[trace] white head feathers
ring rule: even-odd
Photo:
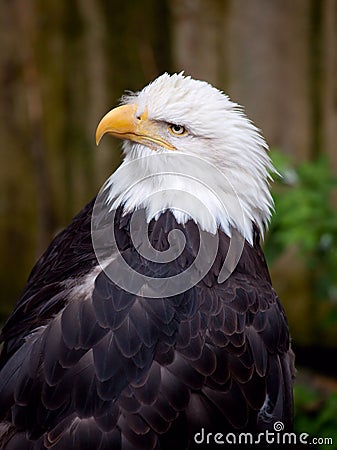
[[[169,207],[181,224],[192,217],[204,230],[215,233],[218,226],[231,236],[231,227],[235,228],[252,244],[252,224],[255,223],[262,233],[269,220],[273,204],[269,189],[270,172],[274,170],[266,151],[267,145],[256,127],[248,120],[239,106],[231,101],[226,95],[206,82],[195,80],[181,73],[170,75],[165,73],[147,86],[142,91],[123,97],[122,103],[135,105],[136,119],[145,118],[149,125],[148,130],[159,138],[149,146],[139,140],[135,141],[130,133],[123,145],[125,159],[117,171],[110,177],[106,186],[110,190],[109,199],[112,209],[122,204],[127,211],[139,208],[145,208],[148,220],[156,217]],[[159,142],[165,142],[177,150],[171,150],[163,147]]]

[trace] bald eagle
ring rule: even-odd
[[[276,421],[286,430],[292,430],[293,407],[292,390],[294,368],[286,315],[272,286],[260,242],[274,206],[268,186],[273,169],[264,139],[240,108],[223,93],[209,84],[181,74],[163,74],[139,92],[122,97],[122,104],[105,115],[97,127],[96,143],[107,133],[123,140],[124,161],[98,194],[53,241],[33,269],[22,294],[2,331],[1,338],[3,345],[0,362],[0,449],[104,450],[211,448],[229,433],[272,431]]]

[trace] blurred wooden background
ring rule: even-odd
[[[337,126],[337,5],[335,0],[132,0],[125,1],[108,0],[2,0],[0,4],[0,115],[1,156],[0,175],[0,321],[4,320],[15,302],[36,259],[46,247],[53,235],[67,224],[75,213],[94,196],[104,181],[120,162],[119,144],[105,139],[98,150],[94,144],[95,127],[103,114],[118,102],[125,89],[138,90],[162,72],[184,71],[194,77],[207,80],[230,95],[233,100],[244,105],[248,115],[262,130],[270,146],[288,154],[296,161],[311,160],[321,153],[329,155],[333,168],[337,172],[336,130]],[[302,263],[285,257],[273,269],[275,286],[285,304],[295,339],[310,343],[312,331],[309,326],[310,307],[307,277]]]

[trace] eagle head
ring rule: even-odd
[[[141,207],[145,208],[149,221],[165,210],[171,209],[179,222],[183,223],[192,218],[205,230],[214,233],[220,226],[229,236],[233,227],[239,231],[248,242],[252,243],[253,223],[262,233],[269,220],[273,204],[269,189],[270,175],[274,170],[267,152],[267,144],[257,128],[245,115],[242,108],[221,91],[204,81],[196,80],[181,73],[170,75],[165,73],[138,92],[122,96],[121,105],[107,113],[99,123],[96,133],[97,145],[106,133],[123,140],[124,162],[108,181],[107,185],[110,190],[109,200],[114,208],[121,205],[129,211]],[[188,193],[198,199],[195,203],[191,197],[183,199],[182,193]],[[159,188],[162,195],[153,195]],[[206,207],[207,213],[200,207],[200,203]],[[141,179],[138,184],[133,181]]]

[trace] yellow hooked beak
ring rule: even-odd
[[[96,131],[96,144],[98,145],[102,137],[107,133],[120,139],[127,139],[142,144],[155,150],[160,146],[170,150],[177,150],[174,146],[165,140],[160,134],[160,125],[158,122],[148,119],[147,111],[138,116],[137,115],[137,104],[127,104],[115,108],[106,114],[101,120]]]

